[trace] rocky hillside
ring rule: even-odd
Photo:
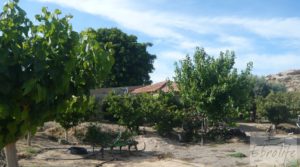
[[[300,70],[288,70],[290,71],[281,72],[277,74],[273,75],[269,75],[265,78],[269,81],[272,82],[278,82],[285,85],[286,86],[288,91],[300,91]]]

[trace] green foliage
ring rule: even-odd
[[[296,118],[299,113],[300,109],[300,105],[299,103],[300,97],[300,93],[296,92],[281,92],[279,93],[270,93],[267,97],[263,98],[261,97],[256,100],[257,104],[257,111],[260,117],[267,117],[271,122],[275,124],[280,123],[287,121],[288,121],[288,119],[292,117]]]
[[[254,97],[265,97],[271,93],[274,92],[272,93],[282,92],[286,92],[286,87],[283,85],[279,83],[270,82],[266,81],[264,77],[253,76],[254,84],[253,93]]]
[[[208,130],[210,131],[205,134],[205,139],[207,139],[211,141],[221,142],[225,142],[230,137],[227,129],[225,128],[214,128],[210,130]]]
[[[155,128],[158,132],[159,134],[163,135],[167,135],[172,131],[174,127],[177,127],[181,125],[182,121],[181,119],[182,115],[182,106],[177,96],[176,96],[172,93],[170,93],[160,92],[158,96],[157,97],[153,97],[153,102],[149,103],[154,107],[153,109],[149,108],[148,114],[147,118],[153,118],[150,122],[155,124]]]
[[[197,137],[199,129],[202,128],[202,125],[204,125],[204,123],[206,119],[206,118],[202,113],[198,113],[189,106],[185,106],[185,107],[182,112],[183,112],[182,121],[182,127],[184,131],[184,137],[186,141],[190,141],[195,139],[195,137]],[[206,131],[205,127],[203,126],[203,128],[202,130]]]
[[[300,92],[290,92],[286,93],[286,103],[289,109],[289,111],[293,117],[298,117],[296,116],[300,115]]]
[[[280,123],[288,121],[289,117],[290,119],[290,114],[286,105],[279,104],[275,104],[273,105],[267,106],[266,109],[266,115],[270,122],[271,122],[276,125],[280,124]]]
[[[267,112],[266,109],[270,107],[270,106],[281,105],[285,105],[288,109],[289,112],[295,117],[297,116],[300,110],[300,106],[299,102],[300,98],[300,93],[296,92],[281,92],[277,93],[271,93],[267,96],[264,98],[261,97],[257,98],[256,103],[257,101],[257,111],[260,117],[262,117],[266,116]]]
[[[173,128],[181,124],[181,111],[179,99],[171,93],[160,92],[159,94],[155,95],[143,94],[131,95],[127,94],[121,95],[116,95],[112,94],[106,97],[104,101],[106,105],[106,111],[115,119],[121,124],[125,126],[132,131],[138,132],[140,126],[144,124],[154,125],[160,134],[165,135],[171,132]]]
[[[93,115],[94,108],[95,106],[95,102],[93,98],[89,98],[89,99],[84,96],[83,98],[79,98],[74,96],[67,102],[68,106],[65,111],[58,113],[55,120],[66,130],[78,125],[80,123],[89,119],[90,116]]]
[[[79,98],[88,97],[90,89],[100,84],[113,63],[111,54],[104,50],[103,46],[96,41],[96,33],[90,30],[85,31],[80,34],[72,30],[72,26],[68,23],[72,16],[61,16],[59,10],[56,10],[52,13],[45,8],[42,9],[42,14],[36,16],[36,26],[26,17],[26,12],[17,5],[17,1],[9,1],[9,3],[5,4],[0,15],[0,102],[0,148],[3,148],[6,144],[15,142],[26,133],[29,131],[35,131],[36,127],[49,120],[53,120],[59,111],[64,111],[68,106],[68,102],[74,96]]]
[[[117,119],[119,124],[124,125],[131,131],[139,132],[139,126],[141,126],[145,121],[145,109],[142,104],[146,99],[149,95],[129,95],[131,94],[118,95],[110,94],[110,95],[106,97],[107,108],[105,109],[116,119]]]
[[[258,112],[257,114],[257,110],[261,110],[259,108],[259,103],[261,103],[262,99],[266,97],[271,93],[287,92],[286,91],[286,87],[283,85],[278,83],[265,81],[267,80],[263,77],[253,76],[252,79],[254,83],[251,98],[252,96],[252,106],[251,111],[253,112],[252,115],[252,120],[254,121],[258,115],[259,118],[262,115]]]
[[[300,160],[291,160],[293,161],[289,161],[287,164],[287,167],[299,167],[300,165]]]
[[[114,137],[114,134],[109,133],[101,131],[101,129],[95,125],[90,125],[89,127],[88,125],[87,131],[83,136],[81,140],[86,143],[90,144],[92,147],[99,146],[107,146],[109,142],[110,143],[111,143]]]
[[[252,84],[250,80],[250,72],[253,64],[248,64],[246,69],[239,74],[235,68],[233,68],[235,56],[233,52],[227,52],[225,53],[221,52],[219,57],[215,58],[206,54],[206,52],[202,49],[197,48],[192,60],[188,55],[185,60],[179,62],[176,66],[175,77],[175,81],[178,85],[180,96],[187,109],[188,115],[193,115],[197,117],[207,117],[209,121],[218,122],[232,122],[242,112],[249,108],[250,104],[250,93],[252,88]]]
[[[31,156],[35,156],[36,155],[42,151],[40,148],[29,147],[25,149],[26,154],[28,154],[31,158]]]
[[[137,134],[134,132],[125,131],[123,132],[120,131],[117,136],[116,136],[114,140],[111,141],[109,145],[112,147],[121,147],[131,145],[138,142],[136,142],[136,141],[131,138]]]
[[[106,147],[115,147],[126,146],[132,142],[132,137],[136,134],[131,132],[126,131],[122,132],[121,131],[117,133],[113,132],[106,132],[101,130],[101,128],[100,128],[95,125],[90,125],[89,127],[88,125],[87,132],[78,138],[84,142],[90,144],[93,148],[97,146]]]
[[[246,155],[240,152],[236,152],[228,154],[228,156],[238,158],[243,158],[248,157]]]
[[[112,70],[108,77],[105,81],[103,87],[113,87],[135,85],[143,85],[151,83],[149,74],[154,70],[153,63],[156,56],[148,53],[147,48],[153,45],[149,43],[139,43],[136,36],[132,35],[128,35],[120,30],[116,28],[106,29],[108,28],[97,29],[97,41],[102,45],[106,46],[106,50],[113,50],[113,56],[115,60],[115,64],[113,65]]]

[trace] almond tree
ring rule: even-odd
[[[179,90],[179,94],[185,105],[188,109],[186,115],[190,115],[194,118],[188,120],[197,120],[196,117],[203,117],[214,123],[224,122],[231,123],[238,117],[238,114],[246,110],[249,106],[250,95],[252,88],[252,84],[250,80],[250,73],[252,65],[250,62],[245,70],[239,73],[234,67],[235,53],[227,51],[226,53],[221,52],[219,57],[214,57],[207,54],[203,49],[197,48],[192,59],[189,55],[183,60],[176,64],[175,79]]]

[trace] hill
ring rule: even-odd
[[[277,73],[279,74],[268,75],[266,78],[267,81],[274,82],[278,82],[286,86],[287,87],[287,91],[300,91],[300,69],[298,70],[291,70],[283,72]]]

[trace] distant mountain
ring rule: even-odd
[[[272,75],[268,75],[266,78],[267,81],[274,82],[278,82],[285,85],[287,89],[287,91],[300,91],[300,70],[288,70],[290,71],[281,72],[277,74]]]

